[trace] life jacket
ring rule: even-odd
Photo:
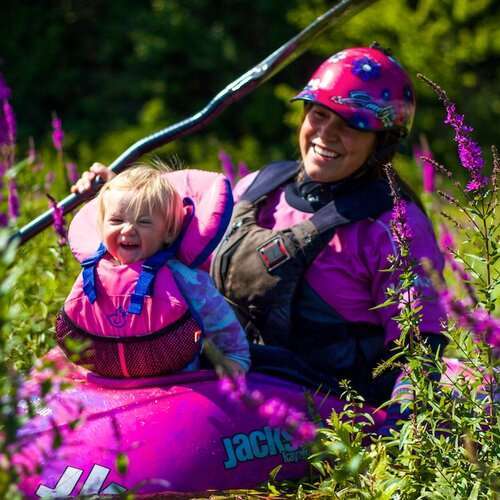
[[[233,307],[246,331],[253,338],[262,338],[265,344],[290,347],[292,326],[292,305],[305,272],[317,256],[332,238],[337,227],[371,217],[375,217],[392,208],[393,201],[386,181],[381,179],[375,180],[364,179],[355,183],[355,188],[340,191],[333,200],[318,210],[307,220],[286,229],[276,230],[260,227],[257,223],[257,215],[260,205],[270,193],[291,181],[300,170],[297,162],[280,162],[269,165],[260,171],[234,208],[230,225],[212,260],[211,273],[216,285]]]
[[[96,223],[97,206],[95,201],[90,202],[73,219],[69,232],[70,247],[83,268],[57,318],[56,325],[56,338],[63,351],[74,361],[101,375],[112,377],[145,377],[176,372],[187,366],[199,353],[204,326],[190,310],[189,303],[182,294],[169,264],[175,259],[190,267],[202,267],[222,236],[229,220],[233,204],[230,185],[223,176],[208,172],[185,170],[166,174],[184,199],[185,219],[181,235],[176,243],[145,260],[127,265],[117,265],[108,258],[105,247],[100,243]]]

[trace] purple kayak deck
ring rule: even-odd
[[[221,393],[214,371],[204,371],[140,380],[115,380],[94,376],[64,360],[56,350],[49,354],[61,366],[67,366],[65,377],[56,382],[47,406],[38,408],[36,417],[25,425],[21,432],[22,447],[14,459],[21,473],[21,488],[27,498],[105,494],[129,490],[146,493],[216,490],[253,487],[267,480],[271,469],[282,464],[278,478],[297,478],[307,473],[307,449],[295,445],[286,431],[269,425],[257,412],[229,399]],[[248,389],[259,389],[266,398],[278,398],[299,410],[306,411],[303,390],[297,385],[272,377],[259,374],[249,374]],[[321,415],[328,416],[333,408],[340,409],[342,404],[338,399],[321,395],[316,398]],[[24,387],[35,403],[40,379],[45,376],[41,373],[34,376]],[[128,459],[127,471],[119,471],[116,458],[125,454]],[[62,391],[57,390],[58,382],[69,382],[71,387]],[[60,434],[62,445],[54,449],[53,444]],[[383,411],[375,416],[379,423],[384,419]]]

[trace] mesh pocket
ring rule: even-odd
[[[187,365],[199,352],[201,346],[199,325],[188,313],[173,324],[157,332],[143,336],[118,338],[102,337],[90,334],[77,327],[67,316],[62,309],[56,318],[56,338],[59,345],[70,359],[94,372],[107,377],[146,377],[167,374],[179,371]],[[75,343],[80,350],[76,353],[74,347]]]

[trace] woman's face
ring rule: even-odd
[[[344,179],[360,168],[366,161],[374,150],[376,143],[376,133],[357,130],[351,127],[338,115],[321,105],[313,104],[307,112],[299,133],[299,140],[300,150],[306,174],[313,180],[319,182],[334,182]]]

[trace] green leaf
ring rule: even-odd
[[[126,474],[129,466],[129,461],[128,456],[124,453],[119,452],[116,457],[116,458],[115,462],[116,468],[119,474],[124,475]]]

